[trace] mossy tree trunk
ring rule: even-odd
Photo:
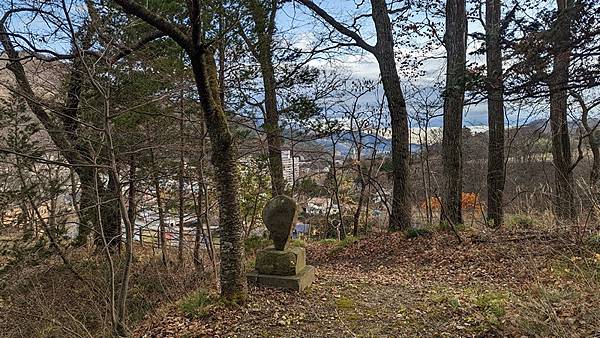
[[[192,0],[188,2],[189,29],[185,31],[181,30],[178,25],[164,18],[140,4],[131,0],[114,0],[123,8],[126,13],[134,15],[164,33],[172,39],[183,49],[190,59],[204,119],[211,142],[212,151],[211,160],[215,169],[215,176],[219,194],[220,246],[221,267],[220,271],[221,297],[232,300],[244,300],[247,296],[247,286],[244,268],[243,226],[240,215],[238,170],[236,161],[237,153],[232,135],[229,129],[226,115],[222,105],[217,71],[213,51],[209,44],[204,43],[200,1]]]

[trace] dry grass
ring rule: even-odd
[[[69,256],[75,270],[84,280],[78,278],[55,257],[46,258],[34,265],[31,260],[22,260],[5,270],[2,275],[2,289],[0,293],[0,331],[4,337],[107,337],[111,331],[108,302],[110,296],[109,287],[109,270],[103,255],[94,255],[79,249],[71,251]],[[130,325],[134,325],[161,305],[175,300],[206,282],[204,275],[198,275],[189,262],[182,267],[166,269],[160,260],[148,250],[137,248],[135,262],[133,266],[128,302],[128,320]],[[117,265],[121,264],[117,258]]]

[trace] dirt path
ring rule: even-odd
[[[538,237],[520,234],[509,236],[504,234],[481,244],[474,240],[460,245],[449,235],[437,234],[433,236],[408,239],[399,234],[386,234],[352,243],[346,247],[320,243],[309,245],[308,254],[318,269],[316,282],[308,292],[300,294],[270,289],[252,289],[250,301],[242,307],[215,307],[206,317],[194,319],[187,318],[175,304],[146,320],[135,333],[140,336],[157,337],[235,336],[240,337],[429,337],[449,336],[453,337],[528,336],[600,337],[600,256],[592,250],[569,244],[558,238]]]

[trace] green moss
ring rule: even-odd
[[[343,310],[349,310],[354,309],[355,305],[353,300],[349,298],[343,296],[336,300],[335,304],[338,309]]]

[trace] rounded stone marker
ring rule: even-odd
[[[270,200],[265,207],[262,214],[264,223],[271,234],[274,244],[275,250],[284,250],[290,235],[293,224],[294,223],[297,209],[297,204],[295,200],[290,197],[283,195],[278,195]]]

